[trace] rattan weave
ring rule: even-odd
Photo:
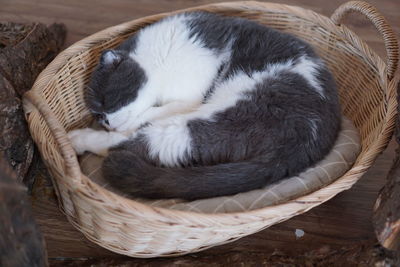
[[[235,240],[302,213],[326,201],[342,191],[350,188],[368,169],[382,150],[387,146],[393,130],[397,104],[396,91],[397,80],[395,74],[398,58],[398,44],[393,32],[384,19],[374,8],[364,2],[349,2],[336,10],[331,19],[306,9],[279,4],[252,2],[236,2],[215,4],[197,7],[190,10],[204,10],[225,15],[244,17],[298,36],[311,43],[326,62],[334,74],[339,86],[341,103],[344,114],[353,121],[361,134],[362,150],[352,168],[343,176],[331,184],[317,191],[282,204],[246,212],[210,214],[195,213],[151,207],[112,193],[92,182],[81,173],[76,156],[66,135],[69,130],[89,125],[90,115],[83,101],[83,90],[102,50],[115,46],[139,29],[172,13],[161,14],[139,19],[106,29],[82,40],[62,52],[39,76],[33,87],[24,97],[24,106],[31,133],[51,174],[61,208],[71,223],[93,242],[118,253],[139,257],[171,256],[197,251]],[[342,16],[351,11],[357,11],[365,15],[376,27],[383,37],[389,58],[387,64],[355,34],[340,23]]]

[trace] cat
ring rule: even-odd
[[[167,17],[143,28],[114,49],[104,51],[84,93],[86,104],[96,118],[107,130],[96,130],[88,128],[71,131],[68,135],[74,148],[79,155],[87,151],[106,157],[102,166],[103,175],[110,185],[131,196],[158,199],[165,198],[198,199],[229,195],[256,189],[297,174],[321,160],[331,150],[340,129],[341,114],[336,85],[331,73],[309,44],[293,36],[246,19],[223,16],[205,12],[187,12]]]

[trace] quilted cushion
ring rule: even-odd
[[[136,200],[154,206],[179,210],[207,213],[239,212],[249,210],[258,209],[267,206],[281,203],[286,201],[314,191],[332,182],[343,175],[351,166],[355,161],[360,150],[360,138],[357,130],[350,120],[344,118],[342,121],[342,129],[331,152],[322,160],[312,167],[304,171],[298,175],[260,189],[245,192],[230,196],[217,197],[192,201],[186,201],[179,199],[171,199],[151,200],[134,198]],[[93,154],[87,153],[80,157],[80,163],[82,172],[94,181],[114,192],[119,193],[117,190],[108,186],[102,176],[101,171],[101,165],[103,158]]]

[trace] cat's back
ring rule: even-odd
[[[229,53],[234,65],[236,60],[244,69],[248,68],[252,70],[260,70],[269,62],[274,63],[300,57],[304,54],[315,58],[315,54],[310,46],[296,37],[290,35],[265,26],[250,20],[236,17],[229,17],[207,12],[195,11],[197,12],[185,12],[164,18],[159,21],[140,30],[135,37],[135,45],[133,49],[135,55],[144,61],[147,58],[157,58],[158,63],[166,63],[166,60],[178,57],[190,56],[201,60],[206,56],[217,56]]]
[[[159,63],[164,63],[169,58],[178,57],[179,55],[189,51],[187,50],[193,50],[193,45],[189,41],[190,32],[186,24],[187,16],[183,14],[181,15],[169,16],[157,22],[142,29],[134,36],[135,44],[130,51],[133,56],[140,57],[139,60],[144,61],[150,58],[156,58]]]
[[[130,56],[139,64],[146,74],[147,78],[146,89],[155,91],[159,96],[159,101],[162,103],[177,100],[193,101],[197,102],[201,101],[206,90],[211,87],[221,65],[227,58],[228,53],[216,53],[216,51],[206,46],[190,26],[190,22],[195,20],[198,15],[190,13],[183,13],[176,15],[167,17],[159,21],[140,30],[130,41],[133,45],[129,48]]]

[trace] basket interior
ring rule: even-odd
[[[379,72],[378,67],[384,64],[377,55],[367,55],[353,44],[353,40],[345,36],[339,28],[333,29],[332,25],[326,26],[315,22],[308,18],[274,10],[246,10],[246,12],[232,10],[216,9],[216,13],[245,17],[279,30],[293,34],[313,45],[317,52],[325,61],[334,75],[338,85],[343,114],[354,122],[361,135],[362,149],[360,156],[367,151],[369,146],[376,140],[381,133],[384,126],[387,109],[386,96],[383,88],[387,87],[386,81]],[[87,126],[92,119],[83,101],[83,91],[89,80],[92,71],[97,64],[102,51],[116,46],[142,27],[149,24],[149,20],[130,23],[131,27],[121,30],[107,30],[112,32],[112,36],[99,41],[87,43],[71,56],[67,58],[66,62],[56,73],[47,85],[41,88],[39,94],[43,97],[58,120],[67,132],[72,129]],[[46,144],[42,144],[42,154],[46,162],[51,162],[50,172],[58,172],[56,176],[62,174],[65,170],[63,159],[53,136],[43,118],[37,113],[31,113],[37,118],[29,118],[30,122],[34,121],[36,125],[31,125],[31,130],[35,140],[39,140],[37,135],[45,135],[47,139]]]

